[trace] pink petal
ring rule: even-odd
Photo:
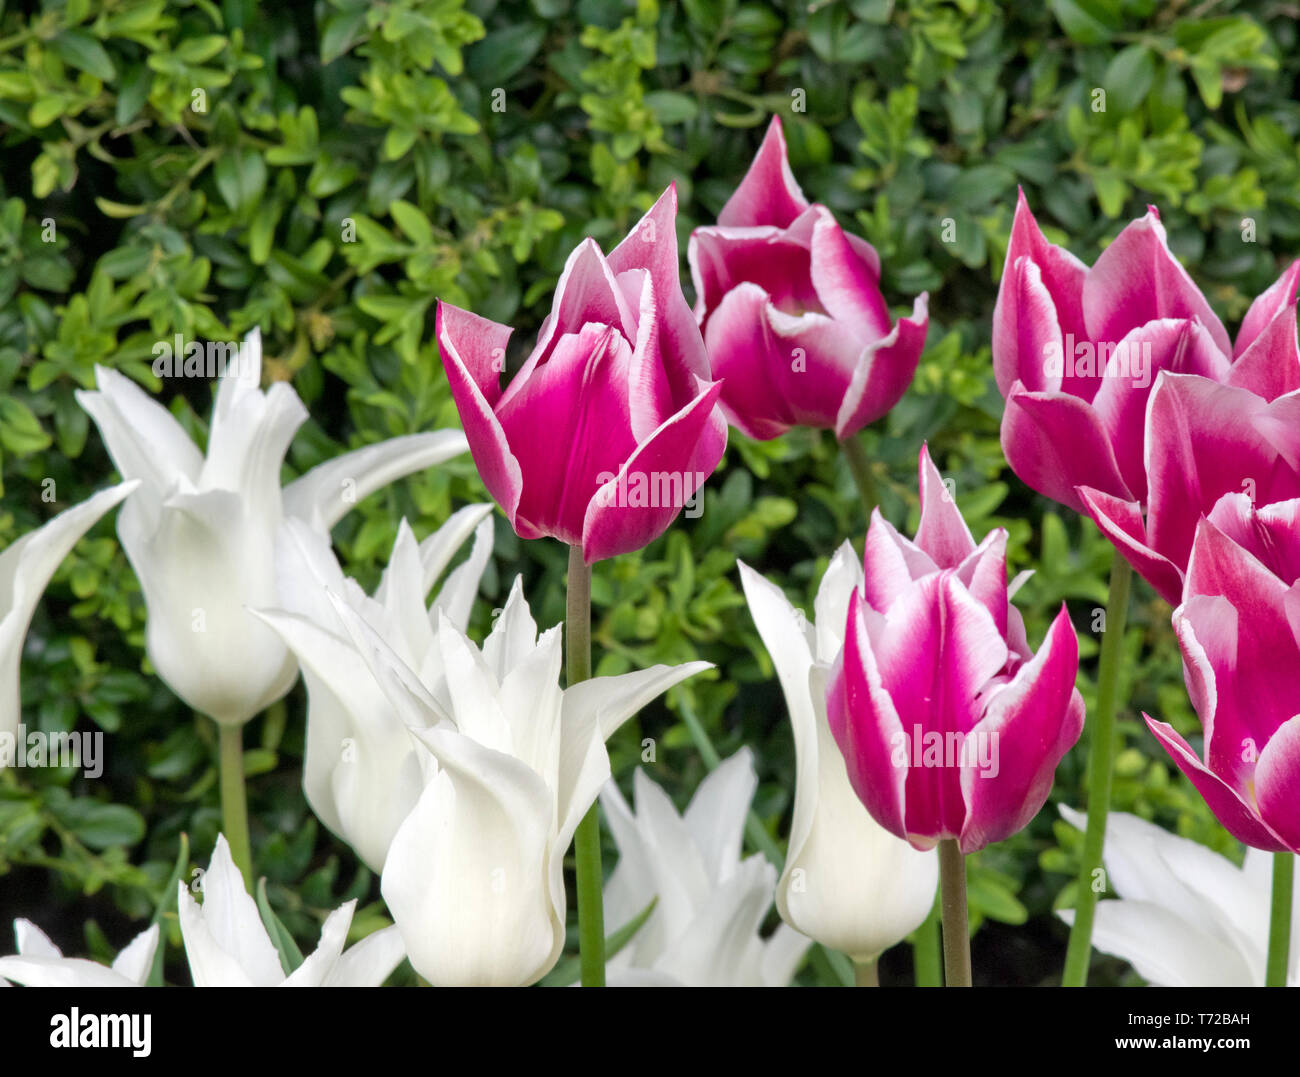
[[[523,487],[522,470],[493,411],[493,401],[500,398],[499,370],[492,367],[493,360],[503,360],[511,330],[439,300],[437,308],[435,329],[445,370],[477,470],[490,494],[497,501],[520,536],[526,538],[540,537],[540,531],[516,518]],[[472,366],[460,357],[462,347],[471,360]]]
[[[498,407],[498,418],[509,442],[522,456],[525,479],[517,515],[537,530],[573,545],[581,543],[584,515],[595,492],[636,450],[628,404],[628,380],[632,349],[616,329],[608,325],[589,323],[578,334],[567,334],[557,340],[549,360],[536,367],[529,378],[516,377],[517,392]],[[556,434],[562,430],[564,436],[556,444]]]
[[[709,313],[734,289],[747,282],[759,285],[777,308],[796,315],[809,311],[825,313],[812,281],[810,249],[783,232],[771,228],[731,229],[701,227],[695,230],[688,246],[688,256],[698,297],[697,310],[701,324],[707,332]]]
[[[830,729],[844,758],[850,783],[869,813],[881,826],[903,840],[908,838],[905,822],[905,783],[910,755],[896,765],[892,748],[906,735],[889,694],[884,688],[863,617],[862,596],[855,589],[850,599],[844,648],[835,661],[827,691],[827,712]]]
[[[670,387],[666,376],[665,361],[660,348],[660,325],[655,294],[648,270],[634,268],[619,275],[618,283],[637,311],[637,332],[629,369],[628,396],[632,434],[637,441],[645,440],[674,410]]]
[[[1093,401],[1093,407],[1112,444],[1121,475],[1136,499],[1142,502],[1147,497],[1144,457],[1146,406],[1158,373],[1163,370],[1181,374],[1193,374],[1219,381],[1227,376],[1232,367],[1207,330],[1196,320],[1161,319],[1132,330],[1119,342],[1107,361],[1101,386]]]
[[[1294,851],[1300,851],[1300,713],[1281,726],[1270,740],[1260,755],[1255,774],[1257,803],[1262,820]]]
[[[928,554],[939,568],[954,568],[976,549],[976,544],[956,504],[928,452],[928,444],[923,443],[918,461],[920,504],[920,520],[915,540],[917,546]]]
[[[1234,837],[1253,847],[1275,852],[1288,851],[1288,846],[1258,815],[1250,805],[1221,779],[1202,764],[1184,738],[1167,723],[1158,722],[1143,713],[1149,728],[1182,771],[1198,790],[1217,819]]]
[[[1272,573],[1284,581],[1300,580],[1300,498],[1265,505],[1257,509],[1246,493],[1229,493],[1220,498],[1207,517],[1210,522],[1237,544],[1260,560]]]
[[[1294,343],[1297,291],[1300,286],[1300,259],[1296,259],[1273,284],[1255,299],[1244,318],[1238,333],[1233,354],[1235,358],[1240,358],[1256,340],[1279,316],[1290,315],[1291,335]]]
[[[711,368],[699,327],[681,289],[676,221],[677,199],[675,184],[671,184],[609,257],[607,262],[616,275],[631,269],[644,268],[649,271],[658,312],[660,344],[674,401],[681,406],[694,397],[696,379],[711,380]]]
[[[795,424],[796,419],[777,382],[777,367],[793,363],[790,345],[775,338],[767,320],[768,296],[757,284],[745,283],[728,293],[706,324],[705,336],[715,376],[723,382],[720,406],[727,420],[749,436],[762,440],[778,436]]]
[[[914,581],[939,569],[930,556],[896,530],[881,514],[879,508],[874,508],[865,540],[863,593],[867,604],[882,615],[892,604]]]
[[[697,398],[665,422],[629,456],[614,478],[595,491],[586,508],[580,534],[586,564],[644,547],[667,529],[683,506],[715,469],[726,447],[726,427],[715,407],[722,383],[702,383]],[[635,491],[639,485],[650,504],[641,505]]]
[[[1004,398],[1018,379],[1031,391],[1060,388],[1059,382],[1047,381],[1043,372],[1044,346],[1050,340],[1059,341],[1067,332],[1082,340],[1087,338],[1081,302],[1087,267],[1069,252],[1048,242],[1041,232],[1020,189],[1003,273],[993,317],[993,351],[995,375]]]
[[[1077,638],[1064,603],[1037,654],[1016,673],[1015,677],[991,698],[984,717],[970,734],[982,759],[996,761],[996,767],[967,767],[962,774],[962,790],[967,805],[966,822],[960,837],[961,852],[968,854],[1018,832],[1033,819],[1047,799],[1060,758],[1078,741],[1084,722],[1084,702],[1075,687],[1078,665]]]
[[[971,596],[950,571],[924,577],[891,604],[874,649],[884,689],[888,691],[904,731],[913,739],[932,733],[944,738],[945,748],[948,734],[967,733],[977,724],[983,707],[980,695],[989,680],[1005,666],[1009,652],[988,610]],[[907,833],[932,838],[958,836],[965,822],[960,766],[913,765],[907,773]]]
[[[1299,259],[1272,286],[1258,297],[1248,312],[1237,338],[1237,355],[1225,383],[1250,390],[1269,401],[1300,388],[1300,351],[1297,344],[1296,290],[1300,275]]]
[[[718,223],[724,227],[739,226],[769,225],[785,228],[809,206],[790,168],[780,117],[774,115],[759,150],[746,174],[719,214]]]
[[[891,319],[878,285],[878,277],[856,252],[830,211],[820,206],[815,206],[816,216],[811,238],[811,280],[822,306],[833,318],[843,323],[865,344],[887,335],[891,328]]]
[[[835,422],[836,437],[842,441],[885,414],[899,401],[912,381],[923,350],[928,329],[928,294],[923,293],[915,299],[912,317],[900,319],[886,337],[869,346],[857,360],[849,387],[840,406]]]
[[[1075,491],[1075,486],[1088,486],[1128,500],[1132,497],[1120,475],[1109,440],[1095,412],[1087,402],[1061,393],[1030,393],[1017,382],[1008,397],[1001,430],[1001,442],[1009,464],[1026,485],[1079,512],[1085,511]]]
[[[1161,318],[1199,319],[1224,355],[1231,355],[1231,344],[1226,330],[1194,282],[1168,249],[1165,230],[1154,208],[1143,217],[1127,225],[1101,255],[1085,279],[1083,290],[1083,309],[1089,337],[1095,341],[1118,342],[1133,328]]]
[[[1178,567],[1150,547],[1140,505],[1135,501],[1114,497],[1099,490],[1081,486],[1076,491],[1083,503],[1083,511],[1090,515],[1105,536],[1141,577],[1147,581],[1165,601],[1174,606],[1180,602],[1183,588],[1182,574]]]

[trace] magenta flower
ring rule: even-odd
[[[1270,851],[1300,851],[1300,582],[1300,500],[1294,499],[1257,509],[1246,494],[1228,494],[1199,522],[1188,568],[1184,601],[1174,614],[1189,694],[1204,727],[1204,763],[1173,727],[1143,715],[1153,732],[1229,832],[1248,845]]]
[[[729,422],[751,437],[770,440],[796,424],[831,430],[842,440],[886,413],[901,397],[914,376],[928,329],[927,295],[917,297],[912,316],[893,324],[879,288],[880,260],[869,243],[842,230],[826,206],[808,203],[790,171],[780,120],[774,116],[751,167],[720,213],[717,226],[696,228],[688,244],[688,258],[697,295],[696,313],[716,376],[724,380],[720,404]]]
[[[1083,700],[1074,686],[1078,663],[1077,639],[1063,604],[1037,654],[1030,652],[1021,615],[1009,602],[1005,559],[1007,532],[996,528],[977,546],[923,447],[920,459],[921,522],[914,542],[905,539],[875,510],[866,540],[863,589],[851,597],[844,648],[836,661],[827,693],[829,722],[855,792],[879,825],[921,850],[954,837],[965,855],[1025,827],[1046,801],[1058,761],[1080,736],[1084,718]]]
[[[1083,485],[1077,489],[1087,512],[1124,557],[1170,605],[1177,606],[1183,597],[1183,580],[1199,522],[1226,493],[1242,493],[1261,505],[1300,497],[1300,393],[1290,393],[1270,401],[1244,388],[1218,384],[1205,378],[1164,372],[1158,377],[1147,406],[1145,460],[1146,505],[1119,497]]]
[[[1300,260],[1253,302],[1233,343],[1198,287],[1171,253],[1156,208],[1124,228],[1091,268],[1043,237],[1021,191],[994,314],[993,353],[996,382],[1007,401],[1001,441],[1010,466],[1028,486],[1077,511],[1086,511],[1077,487],[1087,487],[1124,502],[1146,503],[1149,492],[1143,450],[1149,428],[1146,405],[1161,372],[1192,375],[1250,391],[1268,402],[1300,387],[1300,352],[1297,348],[1295,306]]]
[[[718,464],[726,445],[726,422],[716,407],[720,384],[712,379],[703,341],[680,287],[675,227],[676,191],[671,186],[607,258],[590,238],[570,254],[534,350],[504,391],[499,382],[511,329],[440,301],[436,329],[444,365],[476,466],[486,486],[521,538],[552,536],[581,549],[587,564],[644,546],[662,533]]]

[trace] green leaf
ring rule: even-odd
[[[75,29],[67,29],[55,36],[51,42],[51,46],[58,56],[67,63],[104,81],[113,81],[116,77],[116,71],[108,54],[100,43],[86,31]]]
[[[7,450],[21,456],[44,450],[52,444],[51,436],[43,429],[38,418],[25,403],[11,396],[0,397],[0,442]]]
[[[291,934],[274,912],[269,903],[266,891],[266,877],[261,877],[257,885],[256,903],[263,922],[275,947],[282,967],[287,977],[303,964],[304,957]]]

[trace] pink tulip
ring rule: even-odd
[[[1076,487],[1087,487],[1122,502],[1145,503],[1150,495],[1143,453],[1148,432],[1147,404],[1162,371],[1246,389],[1268,401],[1300,388],[1300,354],[1296,339],[1296,295],[1300,277],[1299,260],[1252,304],[1233,343],[1201,292],[1169,250],[1156,208],[1124,228],[1090,269],[1067,251],[1048,242],[1040,231],[1021,192],[994,314],[993,355],[996,380],[1007,402],[1002,428],[1002,447],[1013,470],[1028,486],[1077,511],[1086,511]]]
[[[1183,580],[1200,518],[1212,510],[1224,494],[1243,493],[1260,505],[1300,497],[1300,393],[1291,393],[1269,401],[1247,389],[1216,383],[1200,376],[1165,373],[1160,374],[1147,406],[1145,449],[1146,507],[1137,502],[1086,486],[1077,488],[1085,508],[1116,548],[1170,605],[1178,606],[1183,594]]]
[[[826,206],[808,203],[790,171],[780,120],[774,116],[751,168],[720,213],[717,226],[696,228],[689,241],[688,258],[697,295],[696,312],[716,375],[724,380],[720,404],[729,422],[751,437],[768,440],[797,425],[833,430],[841,441],[884,414],[901,398],[915,373],[928,328],[927,295],[917,297],[912,316],[893,324],[879,288],[880,261],[869,243],[842,230]]]
[[[1058,760],[1079,738],[1084,718],[1083,700],[1074,686],[1078,662],[1077,639],[1063,604],[1037,654],[1029,650],[1022,617],[1009,602],[1005,558],[1007,532],[996,528],[977,546],[923,447],[920,459],[921,522],[914,542],[903,537],[875,510],[866,540],[863,589],[851,598],[844,648],[834,665],[827,693],[828,719],[855,792],[879,825],[923,850],[944,838],[957,838],[963,854],[1007,837],[1027,825],[1048,798]]]
[[[713,381],[703,341],[680,287],[675,227],[676,191],[671,186],[609,257],[589,238],[570,255],[557,286],[553,306],[529,358],[503,391],[499,382],[511,329],[440,301],[435,326],[444,364],[476,466],[486,486],[521,538],[552,536],[582,549],[586,564],[642,547],[663,533],[719,462],[726,445],[726,422],[716,406],[721,383]]]
[[[1188,568],[1184,601],[1174,614],[1189,694],[1205,729],[1204,763],[1173,727],[1145,716],[1148,726],[1205,799],[1217,818],[1233,835],[1250,846],[1270,851],[1300,851],[1300,581],[1300,498],[1256,509],[1246,494],[1228,494],[1199,522]]]

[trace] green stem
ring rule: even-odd
[[[943,987],[940,934],[941,904],[937,891],[935,901],[927,918],[914,933],[913,946],[915,986],[920,987]]]
[[[593,803],[575,831],[574,844],[579,931],[581,982],[584,987],[605,986],[605,940],[603,910],[603,877],[598,803]],[[565,634],[568,688],[590,678],[592,669],[591,654],[591,567],[584,562],[581,547],[570,546],[567,591]]]
[[[878,961],[874,960],[868,961],[854,961],[855,981],[855,987],[879,987]]]
[[[253,876],[243,758],[243,725],[218,723],[219,745],[220,794],[222,811],[223,831],[233,859],[251,893]]]
[[[1287,852],[1274,853],[1273,868],[1271,911],[1265,986],[1287,986],[1287,979],[1291,940],[1294,876],[1294,854]]]
[[[941,839],[939,846],[940,872],[940,888],[942,904],[944,966],[946,984],[950,987],[971,987],[971,960],[970,955],[965,860],[956,839]]]
[[[873,511],[879,504],[879,494],[872,474],[871,465],[867,458],[862,446],[859,435],[855,434],[840,442],[840,446],[862,503],[868,523]]]
[[[1091,952],[1091,943],[1098,893],[1093,884],[1101,865],[1117,745],[1116,726],[1120,659],[1129,603],[1132,573],[1129,563],[1116,550],[1113,554],[1105,622],[1099,660],[1096,713],[1091,723],[1091,743],[1087,774],[1088,805],[1083,854],[1076,889],[1075,919],[1070,934],[1062,981],[1065,987],[1081,987],[1086,985]]]

